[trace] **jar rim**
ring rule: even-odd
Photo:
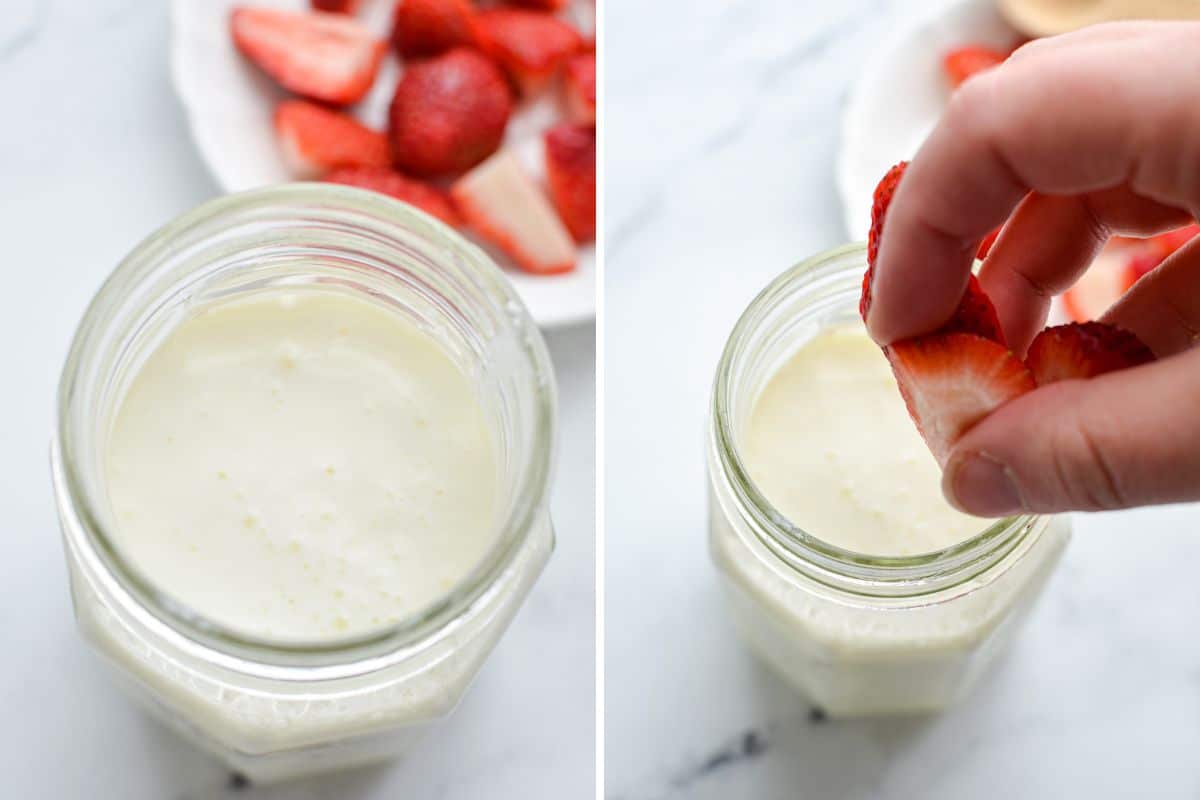
[[[918,594],[934,592],[976,576],[1016,548],[1040,518],[1035,515],[1020,515],[997,519],[975,535],[942,549],[906,556],[884,556],[862,553],[832,544],[798,526],[775,507],[750,476],[737,445],[731,410],[736,369],[765,314],[818,273],[838,274],[852,271],[857,282],[866,258],[866,243],[846,244],[807,258],[776,277],[751,301],[734,326],[719,360],[712,392],[710,426],[715,469],[719,468],[731,487],[741,510],[764,543],[786,562],[822,581],[865,594]]]
[[[247,663],[278,667],[315,667],[375,664],[437,634],[470,609],[501,578],[539,524],[550,485],[555,444],[557,389],[550,357],[541,333],[514,288],[489,256],[440,220],[395,199],[357,188],[321,183],[290,183],[244,191],[212,199],[176,217],[143,239],[123,258],[95,294],[79,322],[60,377],[52,451],[53,476],[61,512],[69,511],[84,536],[72,539],[87,548],[86,556],[132,611],[143,611],[189,642],[214,652],[230,666],[244,667]],[[490,302],[503,311],[521,358],[531,369],[535,396],[528,454],[519,464],[509,515],[498,525],[496,539],[474,567],[438,597],[394,623],[344,637],[313,640],[284,640],[250,634],[207,618],[157,587],[114,546],[76,462],[78,431],[71,405],[76,384],[89,357],[94,357],[91,333],[103,325],[104,308],[135,291],[144,272],[167,256],[176,240],[207,224],[242,212],[290,206],[312,213],[320,210],[358,214],[379,224],[391,219],[452,252],[471,272]]]

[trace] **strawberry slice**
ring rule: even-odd
[[[1078,322],[1086,322],[1101,317],[1140,276],[1134,270],[1134,266],[1110,249],[1105,249],[1096,259],[1088,269],[1063,296],[1063,305],[1070,318]]]
[[[569,117],[574,121],[594,125],[596,120],[596,62],[595,51],[575,54],[566,61],[565,70],[564,93]]]
[[[413,179],[387,167],[353,167],[334,170],[325,175],[323,181],[357,187],[384,194],[409,204],[455,227],[462,226],[462,219],[446,192],[435,186]]]
[[[971,275],[959,306],[951,317],[937,332],[942,333],[960,332],[973,333],[1001,344],[1006,343],[997,312],[975,276]],[[900,162],[889,170],[877,186],[873,195],[872,222],[868,238],[868,268],[864,276],[859,306],[860,314],[865,322],[870,305],[874,268],[883,232],[887,211],[907,167],[907,162]]]
[[[939,464],[944,466],[951,450],[960,437],[975,424],[1010,400],[1035,388],[1035,382],[1028,368],[1004,346],[988,339],[970,333],[938,333],[897,342],[884,349],[892,368],[909,413]]]
[[[349,14],[352,15],[357,12],[359,5],[359,0],[311,0],[311,5],[314,10],[335,13]]]
[[[392,41],[398,52],[406,58],[426,57],[439,54],[455,47],[472,45],[474,40],[472,25],[473,8],[467,0],[404,0],[396,7],[392,32]]]
[[[547,199],[519,165],[514,155],[505,151],[494,156],[460,179],[451,189],[451,194],[466,222],[478,233],[512,257],[518,266],[531,273],[548,274],[567,272],[576,266],[576,253],[570,234],[560,221]]]
[[[958,87],[970,77],[978,73],[1003,63],[1010,53],[981,45],[969,45],[949,51],[943,56],[942,67],[952,87]]]
[[[296,177],[307,178],[316,176],[330,169],[356,166],[385,167],[390,164],[389,146],[386,135],[363,125],[348,115],[306,101],[295,100],[282,102],[276,109],[273,122],[285,156]]]
[[[292,12],[274,9],[238,7],[232,12],[230,24],[233,40],[238,50],[286,89],[313,99],[336,105],[349,105],[361,99],[373,84],[387,46],[360,23],[341,14]]]
[[[544,134],[546,169],[551,198],[558,213],[576,242],[582,243],[594,240],[596,228],[596,132],[594,127],[562,122]]]
[[[431,59],[409,64],[396,89],[389,112],[392,152],[395,165],[404,171],[423,178],[463,171],[476,165],[496,151],[501,144],[513,104],[509,88],[500,70],[485,57],[471,50],[458,48]]]
[[[1074,323],[1046,328],[1035,337],[1028,351],[1026,362],[1039,386],[1063,380],[1091,378],[1105,373],[1154,361],[1155,357],[1146,345],[1133,333],[1109,324],[1094,322]]]
[[[572,26],[551,14],[517,9],[494,8],[479,12],[475,19],[475,39],[484,52],[499,64],[525,95],[535,93],[544,87],[569,57],[583,47],[583,39]]]

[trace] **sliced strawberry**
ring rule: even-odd
[[[1200,225],[1193,224],[1152,237],[1145,242],[1164,259],[1186,244],[1200,232]]]
[[[901,341],[886,347],[885,351],[910,414],[938,462],[944,466],[952,447],[967,430],[1008,401],[1035,388],[1034,379],[1027,367],[1003,345],[976,335],[965,333],[939,333]]]
[[[566,272],[574,268],[576,261],[575,248],[570,236],[544,195],[523,170],[510,152],[504,151],[492,157],[456,182],[450,192],[466,222],[477,232],[511,256],[518,266],[532,273],[547,274]]]
[[[474,40],[472,25],[473,8],[467,0],[403,0],[395,9],[392,40],[398,52],[406,58],[426,57],[438,54],[458,46],[470,46]]]
[[[525,95],[532,94],[543,88],[570,56],[583,47],[583,39],[572,26],[551,14],[517,9],[494,8],[479,12],[475,19],[475,37],[481,49],[501,66]]]
[[[284,101],[276,108],[274,123],[286,160],[292,168],[294,176],[300,178],[314,177],[328,170],[340,167],[359,166],[387,167],[390,163],[389,147],[386,135],[363,125],[348,115],[302,100]]]
[[[239,7],[231,13],[231,30],[235,45],[241,52],[286,89],[311,98],[335,105],[347,105],[359,101],[372,85],[387,47],[361,24],[340,14],[294,12],[272,9]]]
[[[393,159],[396,166],[409,173],[424,177],[460,172],[480,163],[500,147],[513,104],[509,88],[500,71],[487,59],[474,51],[458,48],[431,59],[409,64],[396,89],[389,112]]]
[[[336,13],[349,14],[355,14],[359,6],[359,0],[311,0],[311,5],[314,10]]]
[[[977,250],[976,257],[977,260],[984,260],[988,255],[992,247],[1000,234],[1001,227],[997,227],[988,234],[981,242]]]
[[[975,276],[971,275],[959,305],[952,316],[937,332],[942,333],[958,332],[973,333],[1001,344],[1006,342],[994,307]],[[868,268],[863,280],[859,307],[860,313],[865,322],[870,305],[874,268],[883,231],[887,211],[907,167],[907,162],[900,162],[888,171],[875,189],[872,210],[872,222],[868,239]]]
[[[576,54],[567,60],[565,70],[564,92],[569,116],[573,121],[595,125],[596,115],[596,60],[594,51]]]
[[[1105,249],[1074,285],[1063,294],[1063,305],[1069,316],[1075,321],[1084,322],[1099,318],[1139,277],[1127,262],[1115,252]]]
[[[361,167],[334,170],[324,176],[324,181],[358,187],[387,195],[414,206],[452,226],[462,226],[462,220],[446,192],[435,186],[408,177],[387,167]]]
[[[1008,52],[980,45],[971,45],[950,50],[944,55],[942,65],[945,73],[951,85],[956,88],[973,75],[1003,63],[1008,56]]]
[[[1091,378],[1105,373],[1154,361],[1156,357],[1135,334],[1112,325],[1096,322],[1069,324],[1046,328],[1035,337],[1028,351],[1026,362],[1039,386],[1063,380]]]
[[[596,132],[594,127],[562,122],[544,134],[545,160],[550,196],[558,213],[577,243],[591,242],[596,236]]]

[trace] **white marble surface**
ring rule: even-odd
[[[0,338],[5,375],[0,403],[5,422],[0,428],[0,494],[6,514],[7,557],[0,559],[0,694],[5,712],[0,723],[0,796],[8,798],[82,798],[135,800],[431,798],[441,800],[590,797],[594,780],[594,334],[591,325],[557,332],[550,339],[562,391],[559,475],[553,501],[559,546],[541,580],[453,718],[396,765],[272,788],[234,787],[229,772],[147,718],[123,697],[75,633],[49,483],[48,453],[53,393],[70,335],[88,299],[122,255],[152,229],[218,191],[196,158],[167,79],[167,4],[145,0],[4,0],[0,17],[0,96],[6,105],[0,132],[0,232],[3,242]]]
[[[915,3],[685,0],[608,0],[607,27],[606,507],[606,795],[613,800],[701,799],[802,800],[1200,797],[1200,587],[1193,575],[1200,553],[1200,508],[1178,507],[1075,517],[1076,535],[1028,628],[966,706],[933,718],[842,722],[810,720],[810,706],[756,663],[734,637],[706,550],[702,437],[711,375],[728,330],[757,290],[792,262],[845,240],[832,178],[839,110],[860,62]]]

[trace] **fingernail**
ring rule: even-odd
[[[974,453],[958,460],[951,468],[948,485],[951,491],[949,501],[960,510],[975,515],[992,517],[1009,515],[1022,510],[1023,505],[1019,491],[1010,471],[1003,463],[983,453]]]

